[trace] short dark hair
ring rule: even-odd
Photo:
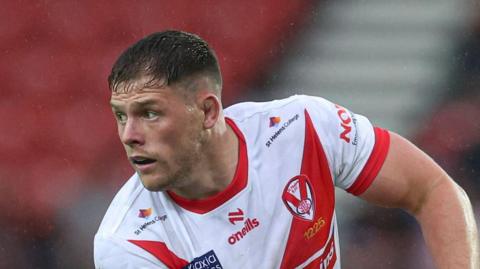
[[[208,43],[196,35],[180,31],[170,30],[151,34],[145,37],[125,50],[116,61],[108,78],[109,87],[114,92],[119,92],[120,87],[127,91],[132,82],[145,76],[149,79],[144,86],[147,87],[156,86],[171,85],[193,75],[200,74],[210,75],[221,88],[222,81],[221,74],[217,59],[213,50],[209,47]]]

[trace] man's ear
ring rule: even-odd
[[[220,101],[216,95],[212,93],[207,93],[201,97],[200,108],[203,111],[204,115],[203,125],[205,129],[209,129],[214,127],[218,120],[220,115],[221,109],[222,109]]]

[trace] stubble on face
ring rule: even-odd
[[[202,130],[198,130],[194,131],[192,130],[184,146],[178,150],[178,154],[176,156],[174,160],[175,166],[179,168],[172,172],[172,174],[168,181],[174,183],[170,186],[173,188],[183,187],[187,185],[195,180],[195,172],[197,168],[202,162],[202,155],[203,157],[205,143],[204,134]]]
[[[201,120],[198,115],[198,111],[192,106],[186,104],[186,108],[187,113],[185,122],[177,122],[185,127],[179,135],[181,138],[180,143],[176,144],[170,161],[166,160],[158,160],[159,169],[164,170],[159,172],[155,178],[151,178],[147,181],[143,179],[141,174],[140,176],[145,188],[151,191],[164,191],[186,186],[195,181],[195,172],[201,164],[206,149],[207,133],[208,131],[203,129]]]

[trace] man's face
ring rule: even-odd
[[[167,86],[157,89],[136,89],[126,93],[112,93],[111,102],[113,112],[117,120],[118,134],[123,144],[130,162],[135,170],[139,174],[144,186],[149,190],[154,191],[165,190],[180,186],[191,180],[193,167],[199,160],[203,143],[203,135],[202,114],[195,103],[187,98],[177,89]]]

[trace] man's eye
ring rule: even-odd
[[[127,119],[127,116],[125,114],[120,112],[116,112],[115,115],[118,122],[122,124],[126,123]]]
[[[156,119],[154,118],[158,117],[159,114],[157,112],[151,111],[147,111],[145,114],[145,118],[150,119]]]

